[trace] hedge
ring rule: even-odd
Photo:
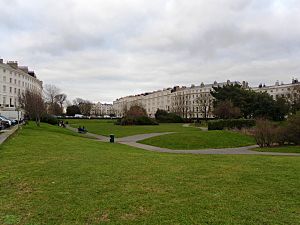
[[[217,120],[209,121],[208,124],[208,130],[216,130],[231,129],[238,128],[236,129],[247,128],[255,126],[255,120],[251,119],[230,119],[228,120]]]
[[[57,125],[58,123],[58,118],[56,116],[52,115],[46,115],[41,118],[41,122],[47,123],[53,125]]]
[[[121,126],[130,125],[158,125],[158,123],[154,120],[146,116],[142,116],[138,117],[125,117],[121,119],[118,119],[116,123],[114,124],[119,125],[123,125]]]

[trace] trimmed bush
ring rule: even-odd
[[[57,125],[58,123],[58,118],[56,116],[52,115],[46,115],[42,117],[41,122],[47,123],[53,125]]]
[[[208,130],[215,130],[232,129],[236,129],[249,128],[255,126],[255,120],[249,119],[231,119],[229,120],[213,120],[208,122]]]
[[[119,125],[125,126],[128,125],[158,125],[158,123],[154,120],[146,116],[140,116],[138,117],[125,117],[121,119],[118,119],[116,123],[114,124]]]
[[[182,123],[184,122],[183,118],[182,118],[174,113],[168,113],[167,111],[158,109],[155,115],[156,120],[160,123]]]

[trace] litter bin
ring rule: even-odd
[[[115,135],[114,134],[110,134],[110,143],[114,143],[114,141]]]

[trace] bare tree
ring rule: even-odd
[[[21,108],[24,109],[31,119],[34,119],[38,127],[39,125],[40,127],[40,121],[42,116],[45,112],[46,111],[45,107],[45,103],[42,96],[39,92],[27,89],[26,91],[19,95],[19,103]]]
[[[203,97],[201,96],[197,98],[196,101],[195,100],[197,106],[196,111],[197,115],[197,119],[199,119],[199,113],[201,113],[203,115],[202,118],[206,119],[210,117],[212,112],[212,107],[211,98],[206,96]]]
[[[57,105],[58,105],[57,99],[56,97],[62,93],[59,92],[61,92],[59,88],[54,85],[50,84],[46,84],[44,88],[44,90],[47,106],[48,104],[48,113],[51,114],[58,114],[62,113],[57,111],[58,109]],[[60,109],[59,111],[61,111]]]
[[[61,90],[59,88],[54,85],[50,84],[46,84],[44,87],[44,90],[47,103],[48,101],[51,105],[52,104],[55,102],[56,102],[56,96],[60,94]]]
[[[67,95],[63,93],[61,94],[59,94],[55,96],[55,100],[59,105],[60,106],[62,113],[63,111],[63,106],[67,98]]]
[[[93,103],[88,100],[86,100],[79,98],[77,98],[72,102],[75,103],[73,104],[78,106],[82,114],[86,116],[90,116]]]
[[[240,118],[241,116],[241,111],[237,106],[236,108],[230,100],[224,100],[226,101],[219,102],[216,106],[214,110],[214,113],[218,118],[223,119],[233,119]]]
[[[187,110],[186,103],[186,98],[185,94],[181,93],[177,93],[174,97],[173,101],[172,101],[173,103],[172,107],[172,111],[179,116],[184,117],[186,116],[186,108]]]

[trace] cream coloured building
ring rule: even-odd
[[[91,116],[100,117],[109,116],[113,114],[114,114],[113,106],[112,104],[102,103],[98,102],[98,103],[92,105],[91,114]]]
[[[298,94],[296,90],[297,87],[300,88],[300,82],[297,80],[299,79],[292,79],[292,83],[287,84],[281,83],[278,80],[274,85],[268,86],[260,84],[259,87],[252,88],[254,91],[259,92],[265,92],[272,96],[274,98],[272,99],[277,99],[278,97],[282,97],[287,99],[289,100],[293,100],[296,96]]]
[[[131,105],[141,105],[146,109],[147,113],[150,117],[154,117],[157,110],[160,109],[165,110],[169,112],[174,112],[186,118],[212,118],[213,116],[212,112],[213,98],[210,93],[213,89],[213,87],[222,86],[226,84],[241,84],[238,82],[233,82],[229,81],[221,83],[215,82],[212,84],[205,84],[201,83],[199,86],[192,85],[188,87],[183,86],[183,87],[176,86],[172,88],[168,88],[152,92],[129,96],[123,97],[118,99],[113,102],[113,107],[117,117],[122,117],[125,110],[130,108]],[[244,87],[248,83],[243,82]]]
[[[299,98],[300,88],[300,83],[297,79],[293,79],[291,84],[287,84],[279,83],[278,81],[272,86],[261,85],[258,87],[251,88],[246,81],[241,82],[235,81],[234,82],[228,81],[219,83],[215,81],[213,84],[206,84],[202,83],[199,85],[192,85],[189,87],[181,86],[183,87],[176,86],[173,88],[167,88],[162,90],[130,96],[120,98],[113,102],[113,107],[117,117],[123,117],[125,109],[129,109],[131,105],[137,104],[144,107],[150,117],[154,117],[157,109],[162,109],[170,112],[174,112],[185,118],[213,118],[213,96],[210,94],[214,87],[234,84],[238,84],[245,88],[253,90],[257,92],[266,92],[272,96],[275,99],[279,97],[284,97],[289,100],[293,100],[297,95]]]
[[[33,71],[29,71],[28,68],[29,67],[19,66],[17,61],[9,61],[6,63],[3,62],[3,59],[0,59],[0,111],[15,111],[18,106],[18,99],[20,94],[24,92],[28,89],[34,90],[42,93],[42,81],[38,80],[35,73]]]

